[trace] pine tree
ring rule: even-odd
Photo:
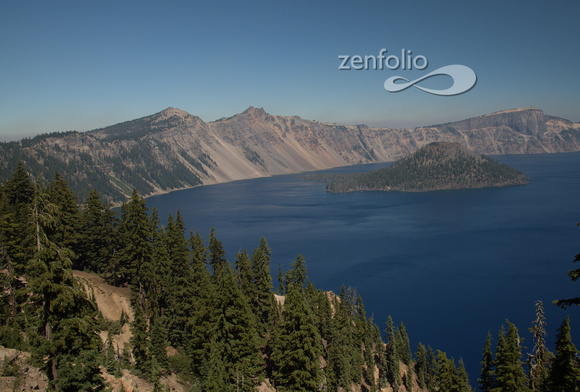
[[[178,209],[175,221],[175,223],[170,213],[166,230],[167,238],[167,246],[170,259],[172,263],[181,265],[186,263],[188,255],[187,241],[185,235],[186,228],[180,211]]]
[[[25,327],[25,321],[22,316],[22,310],[21,305],[27,301],[27,297],[24,286],[17,273],[18,268],[16,258],[13,254],[16,243],[13,238],[17,225],[14,218],[16,207],[8,202],[8,198],[6,194],[6,185],[0,185],[0,270],[5,271],[0,276],[0,344],[10,348],[25,349],[25,341],[22,333]],[[22,227],[26,228],[27,226],[24,221]]]
[[[558,330],[555,347],[556,351],[549,376],[547,382],[548,392],[576,392],[580,390],[580,365],[578,357],[578,351],[572,342],[570,330],[569,316],[566,316]]]
[[[165,320],[166,312],[169,306],[170,280],[171,269],[170,266],[169,253],[167,247],[167,241],[165,231],[161,224],[158,210],[153,206],[150,215],[152,254],[154,277],[154,282],[153,287],[149,295],[151,313],[152,317],[158,317]]]
[[[456,384],[456,368],[453,359],[448,359],[446,353],[437,350],[437,361],[436,374],[435,378],[439,391],[452,392],[456,392],[457,385]]]
[[[521,350],[520,339],[517,328],[507,320],[508,326],[508,333],[506,337],[503,326],[498,339],[498,345],[496,350],[495,367],[495,380],[493,392],[527,392],[529,391],[527,378],[523,369],[523,364],[521,360]]]
[[[216,299],[215,286],[209,281],[211,280],[209,272],[206,267],[206,248],[198,231],[195,235],[191,231],[189,242],[191,250],[190,260],[191,266],[191,281],[190,286],[193,290],[191,301],[194,308],[188,319],[186,331],[186,342],[185,349],[188,357],[191,361],[192,371],[195,375],[202,377],[204,363],[203,358],[207,356],[210,351],[209,343],[215,337],[212,337],[212,325],[216,317],[216,312],[214,306]]]
[[[244,251],[240,251],[236,256],[235,269],[236,267],[235,273],[238,286],[240,290],[246,297],[250,298],[254,288],[253,277],[250,258],[245,248]]]
[[[317,325],[321,338],[328,341],[330,339],[332,320],[333,316],[333,312],[330,300],[326,291],[318,290],[316,297],[316,304],[313,310],[316,313]]]
[[[221,392],[231,390],[229,389],[227,372],[223,360],[223,345],[215,339],[211,339],[208,361],[208,363],[205,369],[205,375],[204,390],[208,392]]]
[[[320,336],[313,322],[313,318],[304,298],[304,293],[299,285],[291,285],[286,298],[282,324],[275,331],[275,340],[272,355],[275,366],[273,377],[277,391],[308,392],[319,390],[322,382],[319,359],[322,350]]]
[[[460,358],[457,369],[456,376],[456,388],[457,392],[472,392],[472,389],[469,384],[469,378],[465,368],[465,366],[462,358]]]
[[[416,355],[417,361],[415,365],[415,371],[417,378],[418,384],[420,388],[426,388],[427,384],[426,383],[426,378],[428,374],[427,351],[424,345],[420,341],[417,348]]]
[[[428,374],[426,378],[427,388],[430,392],[436,389],[436,367],[437,369],[436,355],[432,348],[429,345],[427,348],[427,362]]]
[[[71,251],[66,248],[62,248],[50,240],[48,233],[53,224],[58,213],[58,207],[50,202],[47,194],[41,183],[37,182],[34,187],[28,218],[33,233],[34,253],[28,264],[29,290],[31,296],[28,309],[29,317],[36,324],[30,339],[33,341],[33,356],[47,375],[52,388],[64,391],[77,391],[90,386],[92,390],[102,390],[104,386],[96,359],[99,348],[99,340],[96,332],[95,317],[97,313],[96,305],[88,299],[82,286],[72,275]]]
[[[279,270],[278,275],[277,277],[279,286],[278,287],[277,293],[280,295],[284,295],[285,293],[284,280],[284,276],[282,272],[281,265],[279,262]]]
[[[134,366],[138,373],[143,376],[146,377],[150,376],[151,366],[150,356],[148,348],[148,338],[147,323],[142,305],[138,302],[133,306],[134,314],[134,320],[131,324],[131,328],[132,336],[130,340],[134,362]]]
[[[480,392],[490,392],[494,385],[494,361],[491,349],[491,335],[488,331],[488,333],[486,341],[483,352],[483,357],[481,362],[482,366],[481,374],[479,380]]]
[[[360,357],[360,348],[355,349],[353,325],[353,321],[349,312],[349,306],[346,291],[343,285],[341,289],[340,301],[335,297],[334,304],[335,313],[331,323],[330,336],[328,343],[328,373],[329,371],[328,383],[331,390],[336,390],[337,388],[350,389],[352,383],[356,373],[354,356]],[[300,286],[293,284],[288,289],[293,289]]]
[[[18,162],[17,168],[12,176],[2,187],[3,199],[3,210],[0,218],[2,225],[2,241],[5,247],[6,252],[10,257],[16,276],[21,276],[25,273],[26,265],[34,252],[34,244],[33,240],[34,236],[33,227],[29,224],[30,210],[30,206],[33,200],[34,188],[29,176],[22,162]]]
[[[253,380],[257,375],[261,361],[259,354],[257,341],[258,335],[256,330],[255,321],[246,298],[240,293],[232,271],[226,263],[222,272],[217,275],[217,295],[215,299],[214,308],[217,316],[212,326],[212,335],[221,346],[222,360],[226,369],[228,387],[248,392],[253,390]]]
[[[167,315],[169,319],[168,327],[169,335],[169,342],[176,347],[184,347],[185,343],[185,337],[188,321],[194,309],[194,289],[192,286],[192,273],[185,236],[185,227],[179,211],[175,223],[174,222],[172,216],[169,216],[166,234],[169,257],[168,296],[168,304]]]
[[[209,264],[212,270],[214,284],[217,279],[217,275],[222,272],[227,266],[227,261],[224,248],[222,242],[217,239],[215,233],[215,228],[211,228],[209,238],[209,248],[208,246],[209,254]]]
[[[82,269],[87,269],[101,274],[109,269],[110,260],[115,252],[116,245],[116,214],[111,210],[110,206],[104,206],[97,191],[93,189],[89,193],[80,216],[80,237],[78,242],[79,252],[76,262],[76,267]]]
[[[155,364],[158,368],[158,370],[162,373],[166,372],[169,368],[169,364],[166,349],[167,343],[163,329],[160,321],[158,317],[153,319],[152,326],[150,330],[150,339],[149,352],[152,360],[155,360]]]
[[[534,348],[533,353],[529,355],[527,362],[528,368],[528,376],[530,383],[530,388],[533,392],[545,390],[544,385],[548,376],[548,364],[552,355],[547,348],[545,343],[546,327],[543,305],[542,301],[536,301],[536,319],[533,326],[530,329],[534,342]]]
[[[412,356],[410,348],[410,342],[403,322],[401,322],[395,336],[395,341],[396,351],[399,357],[402,362],[409,366],[412,360]]]
[[[78,247],[81,218],[77,205],[78,202],[76,197],[69,187],[60,173],[55,172],[54,179],[48,186],[47,191],[50,202],[54,204],[58,208],[58,212],[55,216],[54,224],[50,232],[51,239],[58,245],[69,249],[76,253]]]
[[[121,373],[120,370],[120,365],[116,355],[110,331],[108,331],[106,345],[105,357],[105,361],[104,365],[108,373],[114,375],[115,377],[119,377]]]
[[[387,344],[386,345],[386,359],[388,368],[387,369],[387,378],[388,382],[392,385],[395,390],[398,388],[400,376],[399,364],[400,358],[397,352],[396,346],[395,335],[395,330],[393,325],[393,321],[390,315],[389,315],[387,320],[386,327]]]
[[[291,263],[291,269],[286,272],[285,279],[285,286],[286,292],[290,290],[290,285],[295,285],[303,288],[306,282],[307,273],[305,264],[306,262],[303,256],[300,253],[295,260]]]
[[[117,241],[119,245],[115,250],[107,268],[107,281],[111,284],[120,286],[129,282],[132,276],[131,265],[132,263],[130,257],[129,249],[127,245],[130,240],[131,242],[130,234],[129,211],[129,207],[127,203],[123,202],[120,208],[120,217],[116,233]]]
[[[149,292],[154,289],[154,270],[152,258],[152,248],[151,239],[152,233],[151,226],[144,199],[134,189],[128,207],[128,242],[125,243],[126,253],[128,257],[131,287],[133,292],[138,295],[146,313],[146,317],[150,315],[150,310],[147,301]]]
[[[273,287],[270,270],[271,260],[271,251],[264,237],[260,237],[260,246],[253,251],[251,262],[251,266],[254,290],[251,291],[250,304],[255,315],[256,315],[261,336],[265,336],[267,328],[272,323],[275,307],[275,300],[272,291]]]
[[[206,266],[206,254],[207,250],[199,232],[194,233],[190,232],[189,244],[190,250],[190,263],[192,270],[192,277],[194,286],[198,288],[195,295],[198,297],[205,293],[209,290],[210,280],[210,276]]]

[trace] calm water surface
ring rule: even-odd
[[[300,252],[306,259],[310,278],[318,288],[339,292],[342,285],[355,287],[362,296],[367,313],[372,315],[383,331],[388,314],[398,323],[403,320],[409,334],[413,352],[419,341],[458,359],[463,357],[474,387],[479,376],[481,355],[488,329],[494,338],[506,318],[517,325],[529,348],[533,345],[528,330],[535,317],[534,304],[536,300],[543,300],[547,316],[549,340],[552,347],[556,330],[567,313],[571,315],[573,341],[580,347],[580,308],[561,310],[550,303],[555,299],[580,296],[580,283],[571,283],[566,272],[574,267],[573,256],[580,252],[580,229],[575,226],[580,220],[580,153],[565,154],[501,156],[495,158],[523,171],[531,178],[528,185],[515,187],[411,193],[391,192],[365,192],[342,194],[328,194],[323,183],[305,180],[303,175],[288,175],[194,188],[148,199],[148,207],[156,205],[163,219],[180,209],[188,228],[199,231],[205,239],[214,226],[218,237],[224,243],[229,260],[234,261],[236,252],[247,247],[249,252],[257,246],[260,236],[265,236],[273,252],[272,274],[275,282],[279,263],[285,271]],[[389,165],[375,164],[331,170],[336,171],[365,171]]]

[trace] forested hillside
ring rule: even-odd
[[[434,142],[423,147],[411,155],[397,161],[388,167],[364,173],[338,174],[322,174],[312,178],[325,179],[332,181],[327,185],[327,190],[331,192],[348,192],[366,190],[428,191],[433,190],[479,188],[496,186],[519,185],[527,183],[527,177],[521,172],[497,161],[470,151],[458,144]]]
[[[456,362],[444,353],[419,343],[414,354],[403,322],[397,326],[389,316],[384,331],[367,316],[362,299],[354,289],[343,287],[339,295],[316,288],[308,278],[306,260],[298,254],[288,271],[278,273],[276,291],[271,276],[271,251],[263,236],[253,251],[241,250],[231,263],[213,228],[205,240],[200,233],[187,229],[178,210],[163,226],[156,209],[147,210],[144,199],[134,190],[130,201],[122,205],[118,214],[93,190],[80,209],[76,198],[58,172],[48,185],[32,180],[22,164],[0,188],[0,254],[2,290],[0,297],[0,345],[31,353],[2,358],[1,376],[10,376],[16,391],[31,364],[45,373],[49,391],[105,391],[108,383],[128,371],[148,381],[152,391],[170,391],[167,376],[176,375],[184,390],[217,392],[230,391],[370,391],[471,392],[462,359]],[[521,341],[514,325],[500,331],[494,355],[489,338],[483,352],[483,366],[479,384],[482,391],[573,391],[578,389],[578,352],[571,342],[569,321],[563,321],[554,356],[545,349],[543,313],[539,307],[534,332],[534,349],[524,369]],[[73,277],[73,268],[99,274],[110,283],[131,292],[131,318],[123,311],[115,312],[119,316],[105,318],[82,280]],[[129,343],[120,347],[115,336],[125,331],[130,323]]]
[[[123,367],[153,383],[155,390],[165,390],[161,377],[175,372],[192,391],[252,391],[259,387],[280,391],[350,390],[369,391],[403,390],[436,391],[444,383],[453,383],[455,391],[469,391],[468,378],[460,361],[459,367],[442,353],[420,344],[414,357],[403,322],[397,328],[390,318],[386,328],[386,343],[379,327],[366,314],[362,300],[355,290],[344,288],[338,296],[316,288],[308,279],[306,261],[299,254],[288,271],[279,273],[276,293],[270,273],[272,253],[265,239],[261,238],[255,250],[238,252],[233,262],[228,261],[214,229],[204,241],[200,233],[186,230],[179,210],[163,226],[155,208],[148,212],[143,199],[135,190],[130,201],[122,205],[118,214],[93,190],[80,210],[75,197],[59,174],[47,185],[32,180],[20,164],[15,173],[0,189],[0,236],[3,290],[0,300],[1,345],[31,352],[31,362],[45,372],[52,390],[67,391],[106,390],[101,370],[119,376]],[[123,312],[118,320],[105,320],[82,284],[72,273],[73,268],[98,273],[113,285],[130,287],[133,315],[130,344],[124,347],[113,346],[114,337],[129,320]]]

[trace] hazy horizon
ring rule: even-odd
[[[484,1],[466,3],[461,1],[397,3],[374,1],[363,4],[343,1],[275,3],[253,0],[242,3],[221,1],[195,4],[181,1],[128,3],[107,1],[96,3],[62,1],[50,2],[9,2],[0,16],[0,48],[4,57],[0,67],[0,140],[19,139],[43,133],[72,130],[86,131],[150,115],[173,105],[209,122],[244,111],[248,106],[263,107],[270,113],[325,122],[399,128],[409,128],[460,120],[507,109],[536,107],[551,115],[579,122],[580,78],[576,75],[580,54],[575,48],[580,36],[576,23],[580,10],[579,2],[518,2]],[[411,81],[452,63],[467,66],[477,74],[477,85],[464,94],[446,97],[428,94],[414,87],[392,94],[382,86],[386,79],[398,75]],[[391,69],[340,70],[340,55],[378,57],[382,48],[395,57],[408,53],[411,59],[422,56],[429,61],[425,70]],[[450,82],[442,77],[429,82],[444,84]]]

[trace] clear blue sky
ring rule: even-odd
[[[395,1],[391,0],[347,1],[124,1],[26,1],[4,1],[0,15],[0,141],[54,131],[88,130],[152,114],[172,105],[209,121],[238,113],[253,105],[272,113],[330,122],[395,127],[412,127],[462,119],[509,108],[537,107],[553,115],[580,122],[580,26],[580,1]],[[452,97],[429,95],[414,88],[398,93],[388,93],[382,85],[389,76],[400,75],[413,79],[450,63],[470,66],[478,75],[478,83],[470,92]],[[381,47],[398,56],[403,47],[429,59],[429,66],[424,72],[383,70],[339,71],[339,55],[377,55]]]

